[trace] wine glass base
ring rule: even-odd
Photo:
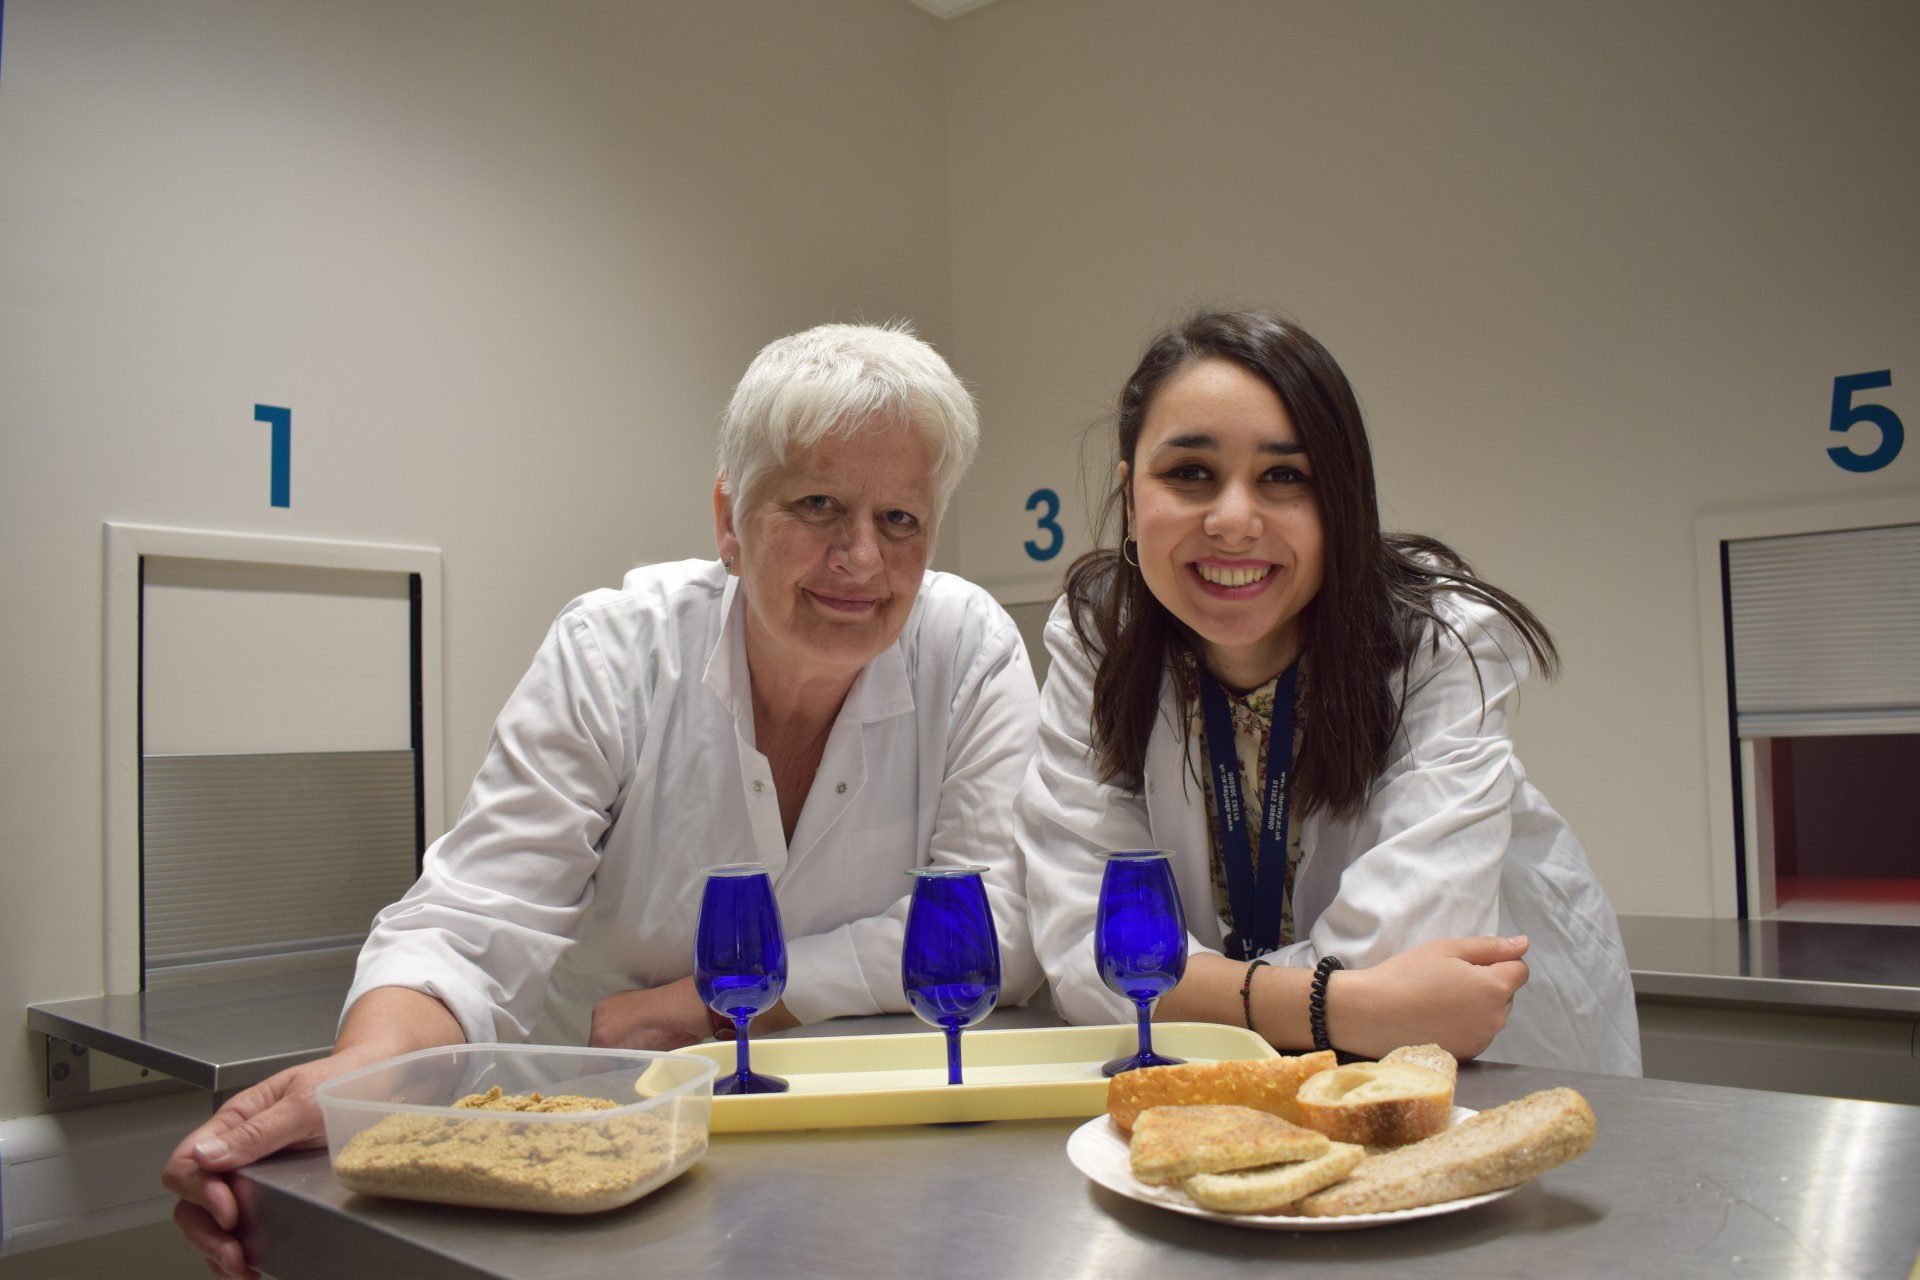
[[[717,1077],[714,1083],[713,1093],[717,1096],[737,1096],[785,1093],[789,1088],[789,1082],[783,1078],[752,1072],[743,1075],[739,1073]]]
[[[1151,1067],[1178,1065],[1184,1064],[1185,1060],[1149,1052],[1130,1055],[1108,1061],[1102,1066],[1102,1074],[1108,1078],[1128,1071]]]

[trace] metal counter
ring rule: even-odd
[[[1851,1014],[1856,1016],[1910,1018],[1920,1014],[1920,926],[1622,915],[1619,921],[1638,997],[1801,1013]]]
[[[281,1280],[346,1276],[487,1277],[563,1280],[644,1275],[1087,1276],[1272,1275],[1276,1264],[1308,1266],[1316,1273],[1395,1271],[1427,1277],[1792,1275],[1908,1278],[1920,1249],[1920,1108],[1490,1064],[1467,1064],[1460,1077],[1459,1102],[1482,1109],[1541,1088],[1568,1084],[1587,1096],[1599,1120],[1595,1149],[1504,1199],[1466,1211],[1383,1227],[1312,1233],[1267,1231],[1209,1223],[1135,1202],[1095,1186],[1066,1160],[1065,1142],[1078,1120],[716,1136],[707,1157],[681,1178],[633,1205],[598,1216],[565,1218],[418,1205],[350,1195],[333,1180],[324,1152],[285,1156],[252,1168],[239,1182],[255,1228],[249,1246],[264,1269]]]
[[[311,970],[119,995],[87,997],[28,1005],[28,1030],[118,1057],[222,1096],[247,1087],[285,1068],[326,1055],[330,1050],[354,968],[351,959],[342,964]]]

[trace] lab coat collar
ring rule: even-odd
[[[751,723],[751,676],[746,651],[744,603],[740,595],[740,579],[728,574],[723,590],[719,633],[703,674],[703,682],[743,725]],[[870,724],[914,711],[913,695],[900,637],[868,663],[857,676],[838,717]]]

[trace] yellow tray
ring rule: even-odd
[[[1137,1049],[1137,1028],[1127,1025],[969,1031],[962,1035],[963,1085],[947,1085],[944,1037],[939,1033],[754,1040],[750,1057],[754,1071],[787,1078],[790,1090],[782,1094],[713,1098],[711,1129],[716,1133],[1095,1116],[1105,1111],[1107,1083],[1100,1066]],[[1278,1057],[1264,1038],[1242,1028],[1210,1023],[1156,1023],[1152,1036],[1156,1051],[1193,1062]],[[735,1046],[718,1041],[676,1051],[718,1061],[724,1077],[734,1069]]]

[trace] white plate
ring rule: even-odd
[[[1517,1187],[1411,1209],[1330,1217],[1310,1217],[1286,1214],[1228,1214],[1198,1207],[1178,1186],[1158,1186],[1140,1182],[1132,1175],[1128,1139],[1105,1114],[1081,1125],[1068,1139],[1067,1154],[1072,1163],[1094,1182],[1131,1199],[1187,1215],[1238,1226],[1274,1230],[1301,1231],[1345,1230],[1408,1221],[1456,1212],[1506,1197]],[[1453,1111],[1453,1124],[1478,1113],[1472,1109],[1456,1106]]]

